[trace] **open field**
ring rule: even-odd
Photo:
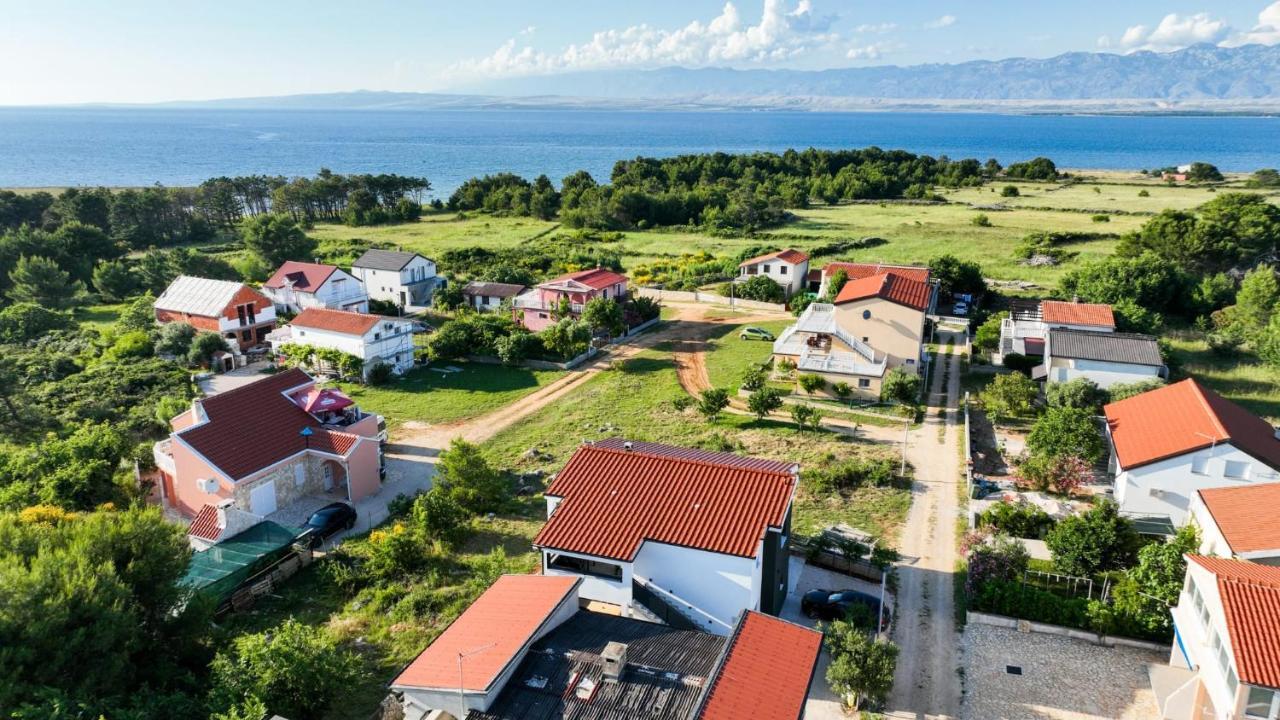
[[[1010,181],[1006,182],[998,181],[981,187],[950,190],[942,193],[949,201],[980,205],[999,204],[1011,207],[1035,208],[1040,207],[1082,211],[1146,213],[1156,213],[1165,209],[1188,210],[1211,200],[1221,191],[1250,191],[1242,188],[1219,188],[1196,185],[1171,185],[1161,182],[1148,182],[1140,184],[1087,183],[1067,184]],[[1018,188],[1019,197],[1001,197],[1000,191],[1008,184]],[[1263,192],[1274,200],[1278,197],[1275,192]]]
[[[1189,331],[1172,331],[1163,335],[1172,346],[1175,361],[1181,364],[1181,373],[1195,378],[1217,392],[1274,423],[1280,422],[1280,381],[1275,370],[1264,365],[1256,355],[1246,352],[1228,357],[1213,353],[1200,333]]]
[[[494,250],[515,246],[555,227],[557,223],[524,217],[471,216],[461,220],[457,214],[442,213],[427,215],[417,222],[382,226],[354,227],[329,223],[318,224],[307,233],[322,242],[358,238],[377,243],[389,243],[431,257],[447,250],[468,247],[480,247]]]
[[[74,313],[75,320],[83,326],[103,330],[112,325],[129,303],[102,303],[77,308]]]
[[[382,386],[343,384],[343,391],[350,395],[364,410],[382,415],[387,419],[388,427],[393,430],[408,421],[433,424],[470,419],[517,400],[564,375],[564,371],[544,371],[485,364],[460,362],[446,363],[441,367],[458,367],[460,372],[439,372],[431,366],[417,368],[401,378]]]
[[[748,367],[768,360],[772,353],[772,342],[753,339],[744,340],[738,335],[742,326],[728,326],[730,331],[708,340],[706,349],[705,362],[707,373],[712,386],[727,389],[731,395],[737,392],[742,379]],[[777,337],[792,321],[774,321],[749,324],[773,333]]]

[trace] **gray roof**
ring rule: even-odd
[[[239,290],[245,286],[241,282],[210,279],[181,275],[172,281],[166,289],[154,302],[155,309],[176,312],[205,317],[218,317]]]
[[[466,284],[462,290],[463,295],[499,297],[513,297],[524,290],[525,286],[517,284],[477,281],[471,281]]]
[[[1046,354],[1053,358],[1066,358],[1143,365],[1161,367],[1163,363],[1156,338],[1147,335],[1123,333],[1096,332],[1064,329],[1051,329]]]
[[[366,251],[360,258],[353,263],[353,268],[358,267],[377,270],[400,271],[413,259],[420,256],[418,253],[372,249]]]

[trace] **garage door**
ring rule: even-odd
[[[276,511],[277,507],[276,494],[273,480],[251,489],[250,494],[250,508],[251,512],[263,516],[267,515]]]

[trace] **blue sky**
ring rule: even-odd
[[[901,3],[848,0],[554,0],[482,0],[466,3],[366,0],[360,3],[292,0],[189,2],[141,0],[0,0],[0,67],[7,69],[0,85],[0,105],[94,102],[143,102],[354,90],[436,91],[462,88],[488,78],[621,67],[702,66],[822,68],[889,64],[948,63],[1019,56],[1044,57],[1070,51],[1170,51],[1198,41],[1227,45],[1280,42],[1280,0],[1119,1],[925,0]]]

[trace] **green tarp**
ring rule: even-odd
[[[300,531],[269,521],[264,521],[206,550],[194,553],[182,584],[220,601],[228,596],[242,583],[257,571],[285,554]]]

